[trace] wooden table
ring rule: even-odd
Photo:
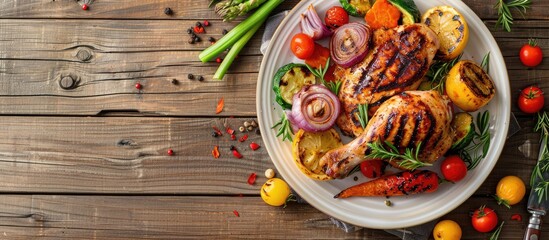
[[[262,29],[242,52],[223,82],[211,79],[218,64],[214,62],[203,64],[196,57],[209,43],[207,37],[221,38],[223,29],[230,29],[239,22],[223,23],[206,4],[210,1],[176,0],[97,0],[84,12],[76,1],[68,0],[0,0],[0,205],[0,239],[34,239],[39,236],[50,239],[230,238],[304,238],[397,239],[383,230],[362,230],[348,234],[331,224],[327,215],[306,204],[291,204],[285,208],[270,207],[262,202],[258,192],[265,179],[263,171],[274,167],[264,147],[256,151],[249,150],[247,144],[253,141],[262,144],[261,136],[251,131],[245,143],[231,141],[227,134],[216,138],[211,136],[213,126],[223,127],[224,122],[236,129],[245,121],[255,119],[256,81],[262,56],[259,51]],[[527,182],[539,148],[539,134],[533,132],[534,117],[521,114],[515,103],[520,88],[536,83],[549,93],[549,65],[547,61],[533,70],[520,65],[518,50],[530,38],[537,38],[545,53],[549,53],[549,0],[535,1],[523,20],[518,14],[510,34],[494,27],[497,16],[493,6],[496,1],[464,0],[484,21],[495,37],[505,57],[513,96],[508,100],[522,127],[521,131],[507,140],[503,153],[491,175],[471,198],[442,218],[456,220],[462,225],[465,239],[487,239],[489,235],[477,233],[469,223],[469,212],[483,204],[494,207],[505,224],[500,239],[521,239],[527,223],[525,200],[510,209],[498,206],[491,196],[499,179],[507,175],[517,175]],[[211,21],[201,43],[189,44],[186,29],[205,19]],[[245,157],[237,160],[229,150],[230,145],[236,145]],[[291,8],[299,1],[289,0],[277,8],[276,13]],[[216,102],[223,97],[225,102],[223,113],[215,114]],[[257,183],[249,185],[246,180],[251,173],[258,173]],[[211,154],[216,144],[222,156],[215,160]],[[204,77],[203,81],[187,79],[189,73]],[[522,222],[509,220],[516,213],[523,215]],[[166,6],[174,10],[173,17],[163,14]],[[138,82],[143,86],[139,91],[135,86]],[[168,149],[173,149],[173,156],[169,156]]]

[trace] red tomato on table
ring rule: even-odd
[[[544,104],[544,96],[543,92],[539,87],[535,86],[530,86],[525,88],[521,91],[521,92],[518,99],[518,105],[519,109],[525,113],[529,113],[530,114],[535,113],[539,111],[543,108]]]
[[[471,219],[473,227],[478,231],[483,233],[492,231],[498,224],[498,217],[494,210],[490,208],[483,206],[482,205],[479,209],[475,210]]]

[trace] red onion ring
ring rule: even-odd
[[[311,3],[305,13],[301,14],[301,20],[300,24],[302,32],[310,36],[314,40],[318,40],[327,37],[331,36],[333,32],[323,23],[312,4]]]
[[[345,68],[348,68],[363,60],[369,49],[370,43],[372,36],[372,30],[366,25],[357,22],[353,22],[344,25],[337,28],[332,37],[330,43],[330,51],[332,60],[339,65]]]
[[[299,128],[309,132],[315,132],[324,131],[330,129],[334,124],[341,111],[341,105],[338,97],[329,90],[329,89],[322,85],[315,84],[313,85],[305,85],[300,91],[294,95],[293,99],[291,112],[287,113],[287,117],[294,128]]]

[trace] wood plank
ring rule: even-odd
[[[263,146],[262,138],[255,133],[248,133],[249,139],[244,142],[232,141],[227,133],[217,139],[211,136],[213,125],[223,129],[224,120],[234,129],[250,118],[229,118],[225,119],[203,118],[112,117],[18,117],[0,116],[0,164],[1,192],[50,193],[75,193],[150,194],[170,193],[177,194],[213,194],[224,195],[257,194],[261,183],[265,181],[263,173],[266,169],[274,167],[264,147],[252,152],[247,145],[253,141]],[[508,140],[496,168],[477,192],[479,194],[493,194],[497,182],[504,176],[512,174],[521,177],[526,183],[537,158],[539,135],[531,130],[534,122],[525,118],[520,120],[523,129],[519,133]],[[259,175],[256,185],[251,186],[246,183],[247,178],[253,171]],[[236,159],[229,149],[232,144],[244,155],[244,159]],[[215,145],[219,146],[221,157],[215,160],[211,153]],[[175,156],[168,156],[167,151],[170,147],[175,152]],[[244,134],[238,132],[235,137],[240,138]]]
[[[0,216],[0,238],[13,239],[26,239],[34,237],[49,239],[137,239],[207,238],[226,239],[240,238],[263,239],[340,239],[375,239],[382,240],[399,239],[394,236],[381,230],[363,229],[347,234],[330,223],[329,217],[307,204],[290,203],[285,209],[268,206],[258,197],[230,197],[226,198],[212,197],[170,196],[84,196],[62,195],[3,195],[0,202],[4,207]],[[469,212],[484,204],[495,209],[501,221],[506,221],[499,239],[520,239],[527,224],[527,214],[525,208],[520,206],[509,209],[495,204],[493,199],[478,197],[473,197],[453,211],[440,219],[452,219],[461,225],[464,239],[487,239],[491,234],[475,232],[470,223]],[[511,214],[520,213],[524,219],[520,222],[511,220]],[[549,233],[548,229],[543,225],[543,234]],[[239,217],[234,215],[233,210],[239,212]]]
[[[218,19],[213,10],[205,8],[205,2],[197,1],[186,2],[174,0],[141,1],[121,0],[109,0],[95,1],[88,11],[82,11],[79,5],[73,1],[65,0],[52,1],[30,0],[24,1],[0,1],[0,18],[91,18],[141,19],[187,19],[191,20],[204,19]],[[488,4],[482,0],[463,0],[476,14],[485,18],[489,18],[493,19],[497,18],[497,12],[494,10],[492,2]],[[548,19],[545,9],[549,8],[549,3],[542,1],[534,1],[531,8],[527,12],[526,17],[529,19]],[[274,12],[291,9],[299,0],[288,0],[279,7]],[[174,12],[174,16],[168,16],[163,13],[164,7],[170,7]],[[520,18],[520,14],[513,12],[517,19]]]

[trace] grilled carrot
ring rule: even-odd
[[[394,6],[386,0],[376,0],[372,7],[367,13],[365,17],[365,20],[370,27],[374,29],[385,28],[393,28],[398,26],[398,21],[401,17],[401,13],[399,9]]]
[[[357,196],[397,196],[415,194],[426,192],[433,192],[437,190],[439,182],[439,176],[434,172],[426,170],[416,170],[414,171],[405,171],[390,175],[387,175],[370,181],[353,186],[346,189],[334,196],[334,198],[345,198]]]

